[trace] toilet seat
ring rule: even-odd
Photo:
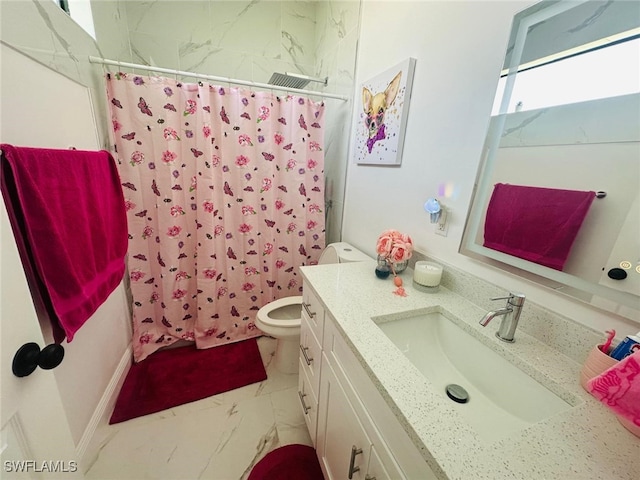
[[[290,328],[300,327],[300,317],[293,319],[276,319],[271,317],[270,315],[273,311],[283,307],[298,305],[300,306],[300,312],[301,312],[303,297],[301,296],[289,296],[271,302],[259,309],[257,316],[257,320],[267,326]]]

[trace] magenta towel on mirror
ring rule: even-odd
[[[484,229],[484,246],[511,255],[558,270],[563,269],[574,241],[595,197],[595,191],[578,191],[504,184],[496,183],[487,210]]]
[[[587,388],[591,394],[617,414],[623,417],[637,427],[640,427],[640,350],[638,350],[614,365],[600,375],[595,377],[588,381]]]
[[[127,246],[127,226],[123,195],[115,163],[111,155],[105,151],[98,152],[17,147],[2,143],[2,192],[18,248],[38,315],[48,317],[51,322],[56,343],[66,338],[70,342],[76,333],[123,279]]]

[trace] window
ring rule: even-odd
[[[64,11],[81,27],[90,35],[95,39],[96,37],[90,0],[52,0]]]
[[[506,112],[499,112],[507,78],[506,70],[501,76],[493,106],[492,115],[522,111],[636,93],[640,93],[640,33],[637,29],[623,34],[623,39],[613,42],[609,41],[606,45],[592,46],[583,52],[568,51],[557,55],[552,58],[537,60],[535,64],[522,65],[517,74]]]

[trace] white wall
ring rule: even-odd
[[[343,239],[373,256],[377,237],[384,229],[395,228],[411,235],[418,250],[455,266],[508,290],[524,291],[529,299],[577,321],[600,330],[616,328],[621,335],[637,331],[638,326],[617,316],[610,315],[460,255],[458,250],[488,125],[494,95],[509,35],[513,15],[534,3],[530,1],[376,1],[364,0],[357,64],[356,85],[408,57],[417,59],[402,163],[401,167],[378,167],[349,164],[343,227]],[[448,237],[437,236],[422,207],[427,198],[438,194],[439,186],[444,183],[452,185],[452,195],[440,200],[451,210]]]

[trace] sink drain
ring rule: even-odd
[[[450,384],[446,386],[446,390],[447,396],[455,402],[463,404],[468,402],[469,398],[469,394],[462,386],[455,384]]]

